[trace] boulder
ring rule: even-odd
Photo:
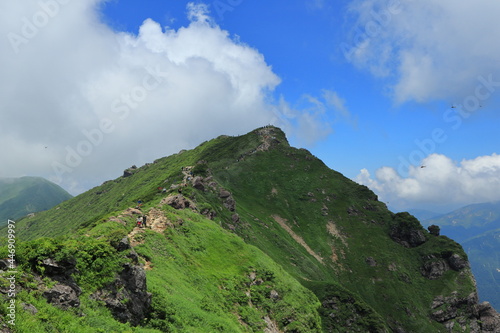
[[[459,271],[467,267],[469,267],[469,265],[468,261],[462,258],[457,254],[452,254],[448,259],[449,266],[454,270],[457,271]]]
[[[391,227],[389,235],[395,241],[403,246],[413,248],[425,243],[427,239],[424,233],[424,230],[419,221],[413,216],[408,213],[404,212],[402,213],[397,213],[393,216],[393,220],[391,223]]]
[[[128,237],[126,236],[120,240],[116,246],[116,248],[119,252],[127,250],[131,248]]]
[[[369,266],[373,267],[377,266],[377,262],[373,259],[375,258],[369,257],[368,256],[365,260],[365,261]]]
[[[421,269],[421,274],[425,277],[432,280],[440,278],[446,271],[450,269],[450,268],[446,260],[438,258],[434,258],[424,263],[424,264]]]
[[[186,198],[182,195],[180,194],[176,194],[178,195],[173,195],[169,196],[161,201],[162,204],[166,204],[176,209],[180,209],[191,208],[194,206],[191,201]]]
[[[488,333],[493,333],[500,332],[500,315],[488,302],[484,302],[478,305],[478,309],[479,315],[479,319],[481,323],[481,332]]]
[[[221,189],[219,193],[219,198],[224,199],[225,199],[231,196],[231,193],[229,191],[222,189]]]
[[[233,212],[234,210],[235,212],[235,205],[236,203],[232,196],[226,198],[223,204],[225,208]]]
[[[43,297],[47,298],[47,302],[59,307],[63,309],[67,309],[71,307],[80,307],[80,301],[78,297],[80,293],[75,290],[71,287],[67,285],[60,284],[56,284],[55,286],[48,290],[43,293]]]
[[[198,176],[194,178],[193,183],[193,187],[201,191],[203,191],[205,190],[205,186],[203,182],[203,178]]]
[[[23,309],[28,312],[29,312],[33,315],[37,314],[38,313],[38,309],[34,306],[32,304],[26,303],[22,303]]]

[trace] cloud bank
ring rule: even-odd
[[[123,169],[133,164],[139,165],[195,145],[221,134],[238,135],[270,123],[281,126],[298,135],[313,128],[324,128],[320,136],[316,132],[315,140],[328,133],[315,110],[305,110],[287,114],[286,101],[274,102],[271,93],[281,81],[257,50],[239,41],[214,23],[205,4],[188,4],[189,25],[175,30],[163,27],[149,18],[145,20],[137,35],[114,31],[101,22],[98,9],[103,0],[28,0],[24,1],[3,1],[0,8],[0,58],[0,153],[3,157],[0,172],[0,177],[13,177],[25,175],[37,175],[46,177],[76,194],[105,180],[119,176]]]
[[[341,46],[342,51],[349,61],[361,68],[369,70],[375,76],[389,79],[394,100],[399,103],[409,101],[425,102],[435,99],[447,99],[451,102],[461,101],[466,96],[472,94],[480,76],[485,77],[493,75],[495,81],[500,81],[500,71],[497,64],[500,59],[500,25],[498,25],[497,14],[500,10],[500,2],[491,0],[463,1],[444,0],[439,2],[428,0],[417,1],[407,0],[386,1],[382,0],[360,0],[352,3],[350,10],[355,22],[349,36]]]
[[[469,160],[463,160],[458,163],[443,155],[437,154],[432,154],[424,159],[421,166],[410,166],[408,177],[404,178],[399,175],[395,169],[388,167],[383,167],[377,170],[373,178],[366,168],[362,170],[355,180],[359,183],[368,186],[379,195],[381,201],[388,202],[390,206],[400,209],[421,208],[446,209],[455,208],[468,204],[495,201],[500,200],[500,155],[496,154],[482,156]]]

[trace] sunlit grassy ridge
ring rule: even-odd
[[[459,271],[449,270],[437,279],[431,280],[422,275],[422,266],[427,262],[454,254],[466,260],[462,247],[445,237],[431,236],[410,214],[392,214],[367,187],[357,184],[330,169],[306,150],[290,147],[281,129],[266,127],[238,137],[223,136],[204,143],[197,148],[164,158],[131,171],[132,175],[107,182],[45,213],[17,222],[18,239],[38,242],[40,237],[65,237],[57,241],[62,250],[77,241],[82,243],[82,249],[97,246],[89,238],[109,245],[103,249],[109,264],[106,271],[96,267],[76,278],[84,287],[82,309],[101,321],[98,327],[112,327],[116,331],[162,330],[168,332],[259,332],[274,325],[283,330],[293,332],[386,332],[400,328],[408,332],[444,332],[443,325],[431,319],[431,306],[436,296],[454,293],[464,298],[476,290],[468,268]],[[151,310],[138,328],[116,322],[102,304],[90,302],[86,297],[103,285],[119,271],[120,263],[131,261],[115,250],[114,245],[133,230],[133,218],[129,217],[125,226],[110,218],[137,204],[138,199],[143,202],[141,209],[146,214],[153,209],[160,210],[169,222],[164,231],[147,230],[131,237],[139,244],[134,248],[146,270],[148,289],[153,295]],[[194,203],[197,209],[177,209],[159,203],[168,196],[177,194],[187,175],[182,168],[192,166],[192,178],[200,176],[202,187],[194,188],[192,179],[181,187],[183,195]],[[413,247],[405,247],[391,238],[392,231],[406,228],[420,232],[426,243]],[[31,301],[47,311],[58,312],[39,297]],[[34,248],[22,256],[35,258],[45,255]],[[77,319],[84,327],[97,320],[84,317]],[[29,322],[39,323],[35,315]],[[166,187],[166,193],[157,189]],[[56,331],[64,331],[61,325]]]

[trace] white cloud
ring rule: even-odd
[[[333,125],[340,122],[344,122],[354,127],[357,125],[357,118],[353,117],[346,105],[346,101],[335,91],[331,90],[323,89],[322,94],[318,97],[310,95],[303,95],[297,105],[291,106],[282,96],[278,105],[276,106],[275,113],[287,132],[291,135],[296,137],[300,145],[310,146],[326,137],[333,132]]]
[[[366,169],[362,170],[355,180],[359,183],[368,186],[379,195],[380,199],[399,209],[406,209],[420,207],[432,207],[436,208],[451,207],[456,207],[467,204],[494,201],[500,200],[500,155],[496,154],[478,157],[471,160],[463,160],[458,164],[442,154],[432,154],[423,160],[421,166],[410,166],[408,177],[403,178],[393,168],[383,167],[377,170],[373,178]]]
[[[213,23],[205,5],[188,5],[189,26],[175,30],[162,27],[152,20],[146,18],[137,35],[115,32],[100,22],[98,7],[104,0],[27,0],[23,1],[3,1],[0,5],[0,35],[8,37],[0,39],[0,151],[2,157],[0,176],[40,175],[58,182],[75,193],[119,175],[123,169],[133,164],[141,164],[194,145],[224,133],[232,135],[243,134],[259,126],[275,123],[300,135],[323,125],[315,115],[296,113],[298,124],[280,113],[285,110],[272,101],[271,93],[280,81],[258,51],[244,44]]]
[[[428,0],[416,1],[405,0],[397,1],[369,0],[358,0],[351,5],[351,12],[357,18],[351,34],[342,47],[344,53],[355,65],[368,70],[378,77],[387,77],[391,83],[395,101],[400,102],[411,100],[425,102],[434,99],[447,99],[453,102],[462,102],[463,98],[474,93],[474,89],[477,85],[479,76],[493,75],[495,82],[500,81],[500,72],[497,65],[500,58],[500,26],[496,15],[500,10],[500,2],[491,0],[465,1],[455,1],[451,0],[435,1]]]

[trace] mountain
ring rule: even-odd
[[[125,170],[122,177],[105,183],[32,218],[18,221],[15,228],[18,291],[17,328],[20,332],[97,332],[447,332],[451,331],[496,332],[500,329],[500,317],[488,303],[478,304],[474,278],[465,253],[460,245],[447,237],[430,234],[408,213],[393,213],[366,187],[355,183],[327,166],[308,151],[291,147],[281,129],[268,126],[237,137],[220,136],[193,149],[160,159],[139,168],[134,166]],[[135,222],[146,215],[147,227],[139,228]],[[0,257],[8,258],[8,247],[0,247]],[[4,316],[9,313],[4,302],[0,302],[0,311]],[[0,260],[4,270],[8,269],[9,260]],[[6,229],[0,235],[4,245]]]
[[[470,259],[472,269],[477,281],[478,292],[481,299],[488,300],[495,308],[500,308],[500,228],[485,233],[464,241],[461,244],[466,251]]]
[[[441,233],[456,240],[461,244],[468,254],[472,269],[476,279],[480,298],[488,300],[495,307],[500,309],[500,202],[493,202],[469,205],[433,219],[422,222],[427,225],[434,224],[440,226]]]
[[[423,226],[424,225],[424,221],[437,217],[442,215],[442,214],[435,212],[427,210],[421,209],[411,209],[407,211],[407,212],[414,216],[420,221],[422,221]]]
[[[6,225],[8,219],[15,220],[24,216],[51,208],[66,200],[70,199],[72,196],[59,186],[49,181],[39,177],[23,177],[19,178],[0,178],[0,226]]]
[[[422,224],[429,225],[434,224],[440,226],[443,233],[460,242],[471,238],[486,232],[500,227],[500,202],[495,202],[474,204],[463,207],[446,214],[433,218],[425,220]]]

